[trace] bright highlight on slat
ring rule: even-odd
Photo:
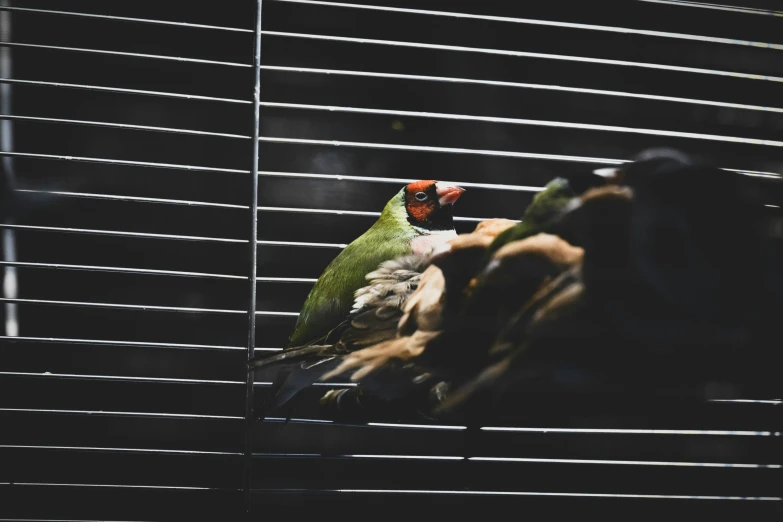
[[[0,340],[17,343],[22,342],[68,344],[74,344],[130,347],[154,348],[194,349],[217,350],[245,350],[245,347],[235,346],[196,344],[174,343],[165,343],[130,341],[87,339],[52,337],[41,337],[19,336],[12,337],[6,336],[0,336]]]
[[[182,271],[147,269],[142,269],[122,267],[115,267],[88,265],[61,264],[57,263],[15,262],[0,261],[0,265],[5,266],[12,266],[30,268],[40,268],[62,270],[88,271],[148,275],[192,277],[193,278],[247,280],[247,276]],[[291,280],[299,282],[314,282],[316,280],[288,278],[265,278],[271,281],[287,281]]]
[[[210,415],[145,412],[134,412],[91,410],[57,409],[17,408],[10,408],[0,407],[0,411],[22,413],[42,413],[83,415],[98,416],[123,416],[138,417],[161,418],[203,419],[232,420],[244,420],[244,417],[238,416]]]
[[[368,422],[367,425],[370,426],[382,427],[401,428],[435,429],[448,430],[464,430],[468,428],[466,426],[450,425],[436,425],[416,424],[394,423],[390,423]]]
[[[288,419],[280,417],[264,417],[264,423],[269,421],[274,422],[294,422],[301,423],[324,424],[333,424],[335,421],[320,419],[314,419],[294,418]]]
[[[449,460],[454,461],[465,460],[465,457],[455,456],[437,456],[415,455],[383,455],[361,454],[356,454],[352,455],[345,455],[345,457],[356,458],[381,459],[390,459],[394,460],[398,459],[403,460]]]
[[[10,302],[31,304],[83,307],[92,308],[101,308],[125,310],[152,311],[171,312],[194,313],[229,314],[238,315],[247,314],[244,310],[181,307],[167,306],[106,303],[35,299],[9,298],[0,298],[0,302]],[[256,316],[298,317],[298,312],[272,311],[256,311]]]
[[[104,194],[26,189],[15,189],[15,192],[53,195],[91,199],[133,202],[167,204],[194,207],[204,207],[248,210],[249,206],[245,205],[171,199],[131,196]],[[345,210],[338,210],[311,208],[281,207],[271,206],[259,206],[256,210],[266,212],[278,212],[312,214],[323,214],[370,217],[380,217],[380,212]],[[488,218],[456,216],[453,220],[467,222],[478,222]]]
[[[4,372],[0,371],[0,375],[15,377],[25,377],[59,379],[88,380],[111,381],[146,382],[158,383],[183,384],[228,385],[236,385],[245,384],[244,381],[237,381],[206,379],[172,378],[164,377],[148,377],[105,375],[83,374],[54,373],[50,372]],[[328,387],[332,388],[339,387],[356,387],[357,383],[349,383],[331,382],[327,383],[315,382],[312,386]],[[267,387],[273,384],[271,381],[255,381],[254,385],[260,387]]]
[[[685,430],[663,429],[616,429],[584,428],[541,428],[519,427],[481,427],[481,430],[500,432],[523,432],[546,433],[590,433],[613,434],[626,434],[675,435],[716,435],[739,436],[779,436],[781,432],[761,431],[725,430]]]
[[[165,234],[137,232],[74,228],[62,227],[27,225],[19,225],[0,223],[0,227],[5,228],[10,228],[22,230],[31,230],[53,232],[88,234],[149,239],[162,239],[207,242],[232,243],[247,243],[249,241],[242,239],[217,238],[211,237]]]
[[[66,119],[43,117],[38,117],[11,115],[0,115],[0,119],[19,121],[68,124],[121,129],[126,130],[137,130],[196,136],[215,137],[246,139],[251,139],[251,136],[244,135],[195,130],[164,127],[127,124],[108,122]]]
[[[249,170],[234,169],[176,164],[152,162],[131,161],[103,158],[98,158],[74,156],[31,153],[0,151],[0,156],[4,156],[24,158],[43,159],[96,163],[159,168],[194,171],[250,174]]]
[[[386,12],[393,12],[478,20],[567,28],[626,34],[660,37],[718,43],[777,49],[783,49],[783,45],[777,44],[689,34],[598,25],[522,18],[431,10],[357,4],[311,0],[271,0],[280,2],[372,10]]]
[[[80,487],[103,488],[114,488],[169,490],[203,490],[226,491],[238,491],[237,489],[229,488],[195,487],[197,486],[173,486],[151,485],[124,485],[102,484],[57,483],[39,482],[14,482],[14,486],[25,486],[64,487]]]
[[[325,490],[341,493],[393,494],[416,494],[439,495],[458,495],[473,496],[477,495],[514,496],[542,496],[565,497],[613,498],[674,499],[713,500],[739,500],[762,501],[781,501],[783,497],[761,497],[727,496],[689,495],[667,495],[633,494],[589,493],[533,492],[511,491],[486,491],[464,490],[418,490],[396,489],[392,490],[374,489],[336,489],[334,490]]]
[[[0,228],[7,228],[25,230],[102,235],[108,236],[127,237],[149,239],[164,239],[203,242],[236,243],[247,243],[247,240],[241,239],[220,238],[197,236],[119,231],[45,226],[23,225],[19,225],[0,223]],[[258,240],[256,245],[277,246],[309,247],[322,248],[345,248],[347,244],[282,241]]]
[[[396,150],[466,154],[520,158],[567,161],[600,164],[622,164],[625,160],[590,157],[533,153],[479,149],[406,145],[364,142],[358,142],[334,140],[326,140],[268,137],[264,136],[259,138],[263,142],[281,143],[354,147],[363,148]]]
[[[122,21],[163,25],[202,29],[207,29],[236,32],[252,33],[254,31],[250,29],[217,26],[173,21],[150,19],[86,13],[28,8],[21,7],[1,6],[0,10],[27,12],[39,14],[50,14],[91,18],[115,21]]]
[[[276,246],[310,247],[323,248],[337,248],[341,249],[346,247],[348,244],[336,243],[324,243],[306,242],[284,241],[258,240],[257,245]]]
[[[551,463],[582,464],[628,465],[647,466],[697,467],[732,468],[768,468],[779,469],[782,465],[773,464],[720,463],[680,462],[644,461],[612,460],[568,459],[526,458],[503,457],[469,457],[468,460],[475,461],[504,462]]]
[[[316,179],[321,179],[339,181],[352,181],[365,182],[386,183],[402,185],[417,181],[417,179],[409,178],[372,177],[335,174],[325,174],[303,173],[272,171],[260,171],[259,175],[274,177],[293,178]],[[449,180],[441,180],[445,182],[457,184],[463,187],[471,188],[531,192],[537,192],[542,191],[545,187],[536,187],[530,186],[484,183],[479,183]]]
[[[149,54],[86,48],[80,48],[60,46],[27,43],[15,42],[0,42],[0,46],[14,47],[19,48],[29,48],[79,52],[95,54],[160,60],[202,64],[228,66],[246,68],[252,68],[251,64],[210,60],[162,55]]]
[[[740,399],[711,399],[710,402],[736,403],[750,403],[767,404],[771,404],[775,405],[783,403],[783,400],[779,399],[769,400],[762,400]]]
[[[783,82],[783,77],[763,75],[690,67],[659,64],[587,57],[495,49],[436,44],[431,44],[362,38],[358,38],[273,31],[263,31],[263,34],[270,36],[354,43],[382,45],[400,47],[452,51],[505,56],[542,59],[634,67],[661,70],[721,76],[764,81]]]
[[[61,191],[54,191],[30,189],[15,189],[15,192],[64,196],[91,199],[101,199],[134,202],[151,203],[155,203],[199,207],[208,207],[247,210],[250,207],[243,205],[209,202],[185,200],[120,195]]]
[[[688,98],[606,90],[531,83],[435,76],[377,72],[296,67],[262,65],[261,68],[267,70],[285,72],[351,76],[358,77],[381,78],[421,81],[428,81],[450,83],[532,89],[587,94],[591,94],[659,101],[663,101],[749,110],[783,113],[783,108]]]
[[[349,147],[444,153],[469,154],[518,158],[576,162],[607,165],[627,163],[629,160],[576,156],[547,154],[477,149],[404,145],[366,142],[356,142],[333,140],[323,140],[271,137],[259,137],[261,141],[276,143],[316,145],[338,147],[342,146]],[[726,168],[721,169],[745,175],[772,178],[781,178],[783,175],[778,173]],[[320,176],[307,174],[266,172],[262,171],[258,174],[278,175],[286,177]],[[334,175],[336,179],[363,179],[360,177]],[[539,187],[527,187],[521,190],[539,191],[543,189]]]
[[[205,101],[212,101],[242,104],[252,104],[252,100],[244,100],[207,96],[147,90],[132,89],[102,86],[45,81],[26,80],[20,79],[0,78],[0,83],[23,85],[40,86],[105,92],[151,96],[168,98],[192,100]]]
[[[142,453],[165,454],[208,455],[241,455],[241,453],[235,452],[202,451],[192,450],[153,449],[139,448],[98,447],[92,446],[52,446],[30,445],[15,445],[1,444],[0,448],[15,449],[57,450],[74,451],[116,452],[123,453]]]
[[[240,381],[211,380],[199,379],[173,378],[145,377],[119,376],[56,373],[44,372],[0,372],[0,375],[22,377],[36,377],[56,379],[115,381],[145,382],[162,383],[201,384],[216,385],[229,385],[244,384]]]
[[[28,304],[34,304],[99,308],[122,309],[133,310],[196,313],[237,314],[244,314],[247,312],[240,310],[180,307],[152,305],[143,305],[112,303],[86,302],[42,299],[0,298],[0,302],[12,302]],[[292,313],[284,312],[261,312],[268,314],[276,314],[289,315]]]
[[[749,14],[765,15],[770,16],[783,17],[783,11],[778,11],[754,8],[750,7],[740,7],[728,5],[690,1],[680,0],[636,0],[644,2],[680,6],[702,8],[706,9],[719,10]]]
[[[606,125],[512,118],[440,113],[432,112],[374,109],[337,106],[302,104],[267,102],[262,102],[261,106],[278,108],[312,110],[379,115],[388,115],[466,121],[484,122],[549,127],[617,132],[637,134],[687,138],[782,147],[783,141],[766,140],[719,135],[664,130],[658,129],[648,129]]]

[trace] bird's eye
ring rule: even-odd
[[[427,194],[424,192],[417,192],[414,196],[414,198],[418,201],[426,201],[428,198]]]

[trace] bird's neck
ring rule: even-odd
[[[407,214],[407,222],[418,231],[422,230],[427,231],[422,233],[431,233],[443,231],[454,231],[453,218],[453,209],[452,205],[444,205],[446,206],[436,208],[428,217],[427,221],[420,221],[415,219],[411,216]]]

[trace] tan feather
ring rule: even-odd
[[[544,233],[540,233],[523,240],[509,243],[500,248],[493,256],[493,261],[497,261],[501,264],[507,261],[511,262],[523,256],[534,255],[547,259],[552,264],[564,269],[581,262],[585,251],[579,247],[575,247],[557,236]]]
[[[493,238],[509,228],[516,225],[516,222],[508,219],[500,218],[494,218],[480,221],[474,230],[474,233],[479,233]]]
[[[351,377],[354,382],[361,380],[371,373],[385,366],[393,360],[404,362],[414,359],[422,354],[428,343],[439,335],[440,331],[426,331],[418,330],[410,336],[401,337],[372,346],[346,355],[339,366],[322,377],[321,381],[355,370]]]
[[[443,272],[436,265],[430,265],[421,275],[418,288],[409,298],[403,310],[403,314],[398,324],[398,336],[410,335],[416,330],[432,331],[441,328],[443,304],[446,298],[445,289],[445,280]]]

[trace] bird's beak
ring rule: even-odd
[[[597,169],[592,172],[597,176],[600,176],[605,179],[607,184],[614,185],[622,185],[625,178],[625,175],[628,165],[619,165],[616,167],[610,167],[601,169]]]
[[[439,204],[442,206],[454,204],[465,191],[465,189],[455,185],[449,185],[442,183],[436,183],[436,193],[439,199]]]
[[[619,168],[615,167],[609,168],[603,168],[594,170],[593,173],[599,176],[606,178],[611,179],[615,177],[619,174]]]

